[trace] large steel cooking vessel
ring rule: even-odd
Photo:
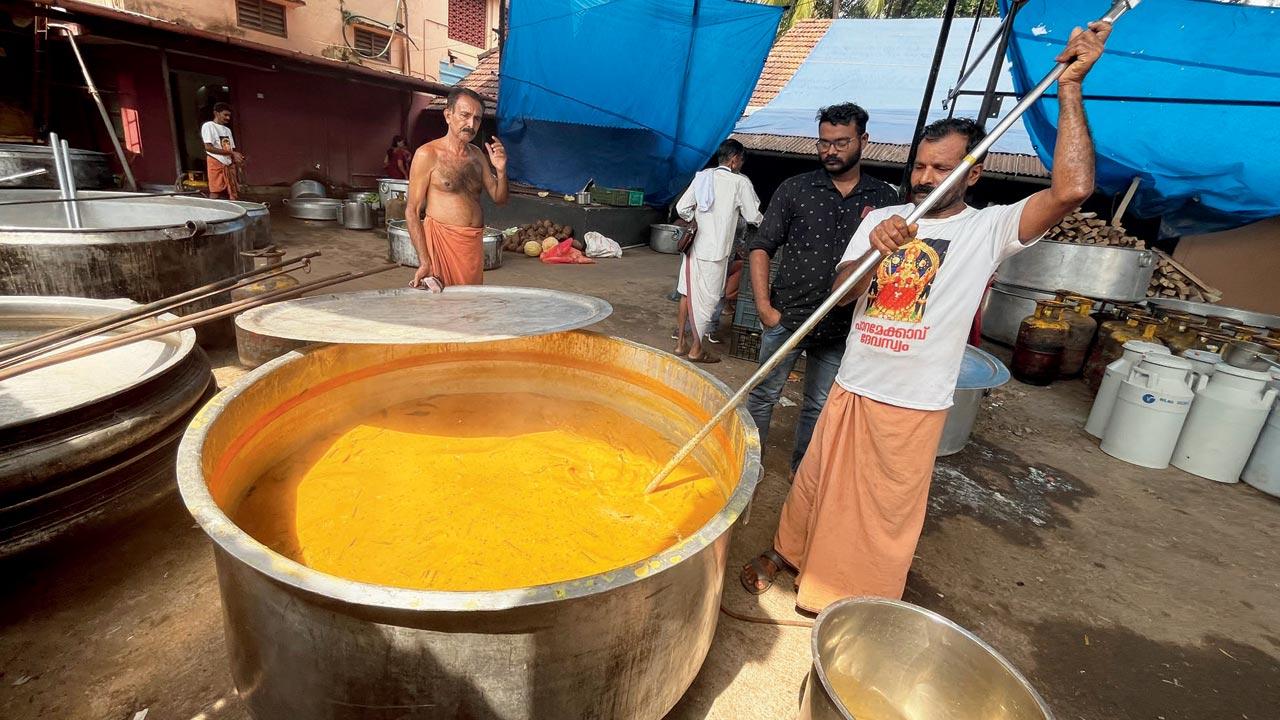
[[[380,178],[378,181],[378,191],[380,204],[382,208],[386,209],[394,198],[404,202],[407,197],[409,181],[406,179]]]
[[[96,518],[137,508],[174,490],[174,463],[179,437],[214,382],[207,359],[195,342],[195,331],[186,329],[0,381],[0,500],[0,556],[20,551]],[[0,296],[0,346],[136,306],[128,301],[60,297]],[[139,322],[143,327],[174,318],[169,314]]]
[[[46,173],[6,183],[5,188],[57,188],[51,149],[45,145],[0,143],[0,177],[37,169],[45,169]],[[76,187],[81,190],[93,190],[110,188],[115,185],[109,156],[104,153],[72,148],[70,152],[70,159]]]
[[[230,201],[235,205],[245,209],[249,222],[247,230],[248,244],[251,249],[261,249],[271,245],[271,227],[269,206],[263,203],[244,201]]]
[[[1008,661],[978,637],[934,612],[897,600],[861,597],[840,600],[824,609],[815,622],[811,637],[813,664],[802,692],[799,720],[869,720],[888,717],[897,720],[1052,720],[1054,716],[1038,693]]]
[[[983,337],[1008,346],[1014,346],[1022,320],[1034,312],[1037,300],[1052,300],[1055,293],[1007,285],[996,281],[991,287],[983,300],[981,308],[981,333]]]
[[[638,344],[584,331],[486,343],[415,345],[325,345],[291,353],[262,366],[222,392],[197,415],[183,439],[178,461],[179,487],[189,510],[213,541],[233,674],[240,695],[256,718],[368,718],[371,708],[393,708],[396,716],[532,719],[606,718],[657,720],[670,710],[697,675],[715,631],[731,528],[749,501],[761,471],[758,436],[748,413],[740,408],[699,452],[698,459],[734,483],[727,505],[690,539],[636,564],[574,581],[492,592],[421,591],[360,583],[318,572],[276,554],[241,531],[222,510],[255,475],[343,419],[406,400],[410,388],[426,393],[519,388],[552,395],[585,398],[619,409],[665,432],[676,447],[728,398],[730,390],[709,375],[672,356]],[[423,466],[423,482],[430,482],[429,458],[405,458]]]
[[[1098,245],[1085,245],[1042,240],[1001,263],[995,277],[1002,284],[1050,291],[1067,287],[1077,294],[1096,299],[1130,302],[1145,298],[1156,266],[1156,256],[1153,251]]]
[[[1148,298],[1145,302],[1150,306],[1167,311],[1184,312],[1200,318],[1215,316],[1233,319],[1251,327],[1280,328],[1280,316],[1245,310],[1228,306],[1180,300],[1169,298]]]
[[[69,229],[60,203],[11,204],[7,202],[56,199],[57,191],[41,190],[0,190],[0,289],[2,295],[53,295],[98,298],[127,298],[140,302],[151,302],[234,275],[245,265],[240,252],[251,249],[246,210],[228,201],[189,197],[159,197],[140,194],[101,192],[80,193],[87,200],[79,203],[83,228]],[[212,345],[232,342],[231,322],[205,324],[198,331],[201,341]],[[184,305],[177,314],[197,312],[228,300],[225,293]]]
[[[294,199],[303,198],[325,198],[327,195],[327,190],[323,184],[314,180],[299,180],[292,184],[290,190],[290,197]]]
[[[389,259],[393,262],[410,267],[418,267],[419,261],[416,250],[413,246],[404,219],[388,221],[387,226],[389,249]],[[501,231],[491,228],[486,228],[483,236],[484,270],[498,269],[503,264],[502,237]]]
[[[290,216],[299,219],[323,221],[338,221],[343,201],[337,199],[306,197],[301,198],[285,198],[281,200],[286,206]]]

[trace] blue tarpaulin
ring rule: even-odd
[[[836,20],[774,100],[737,124],[736,132],[804,137],[817,137],[817,112],[820,107],[847,101],[856,102],[870,113],[868,131],[874,143],[911,144],[941,26],[941,19]],[[941,102],[959,78],[974,19],[958,17],[952,24],[929,115],[930,121],[948,115]],[[993,148],[997,152],[1035,155],[1031,140],[1023,128],[1015,125]],[[964,85],[964,89],[981,91],[986,88],[992,61],[988,56]],[[973,56],[999,28],[999,21],[991,17],[981,20],[974,43]],[[955,116],[976,117],[981,98],[974,96],[962,96],[956,99]],[[996,90],[1012,91],[1013,81],[1006,61],[998,79]]]
[[[1280,215],[1276,168],[1280,166],[1280,67],[1275,44],[1280,37],[1280,11],[1266,7],[1222,3],[1214,0],[1147,0],[1118,21],[1103,56],[1085,82],[1086,107],[1098,154],[1098,185],[1103,192],[1121,192],[1136,176],[1142,179],[1132,207],[1140,216],[1164,215],[1164,224],[1177,234],[1203,233]],[[1078,0],[1031,0],[1017,13],[1009,52],[1018,93],[1026,92],[1049,70],[1073,28],[1101,15],[1107,3]],[[1046,166],[1051,166],[1058,107],[1054,98],[1044,98],[1023,118]],[[1001,12],[1008,11],[1009,0],[1001,0]]]
[[[728,0],[513,0],[501,65],[498,114],[499,132],[508,150],[511,178],[564,193],[576,192],[591,178],[604,187],[644,188],[648,202],[664,203],[682,190],[732,130],[753,89],[775,35],[783,8]]]

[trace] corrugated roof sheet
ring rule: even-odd
[[[735,133],[732,137],[741,142],[748,150],[801,156],[816,156],[813,138],[789,136]],[[1037,157],[1017,154],[993,153],[988,155],[983,164],[985,171],[1005,175],[1032,178],[1047,178],[1051,175]],[[877,143],[871,142],[864,150],[863,159],[867,161],[901,165],[905,163],[910,149],[908,145]]]
[[[771,50],[762,70],[760,78],[748,103],[752,107],[762,107],[772,100],[791,78],[829,28],[832,21],[828,19],[806,19],[798,22],[778,39]]]

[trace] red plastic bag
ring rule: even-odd
[[[572,245],[572,237],[561,241],[554,247],[541,253],[540,258],[542,262],[550,264],[594,264],[595,260],[586,256]]]

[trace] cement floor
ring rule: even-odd
[[[1103,455],[1081,429],[1091,397],[1078,381],[1038,389],[1013,382],[992,394],[968,449],[938,462],[926,526],[905,599],[940,612],[985,639],[1025,673],[1062,720],[1203,720],[1207,718],[1276,718],[1280,702],[1280,502],[1243,485],[1223,486],[1172,469],[1152,472]],[[157,507],[0,563],[0,718],[126,719],[147,708],[150,719],[237,720],[249,717],[232,688],[224,646],[216,578],[208,542],[174,496]],[[673,720],[795,717],[798,690],[809,663],[808,629],[740,621],[722,613],[714,643],[701,673],[669,717]],[[664,299],[678,266],[675,258],[640,249],[593,266],[549,266],[517,256],[486,277],[486,283],[554,287],[598,295],[612,302],[615,314],[596,329],[666,349],[675,307]],[[783,406],[776,414],[763,477],[750,523],[735,530],[723,603],[737,615],[800,622],[787,579],[758,599],[739,589],[736,568],[769,543],[788,485],[784,470],[797,409]],[[292,252],[321,249],[317,272],[380,264],[387,248],[380,236],[274,217],[276,241]],[[746,379],[755,365],[730,358],[710,370],[732,386]],[[225,385],[243,372],[231,352],[213,354],[218,380]],[[396,286],[409,281],[405,268],[344,287],[348,289]],[[801,399],[794,383],[786,391],[792,402]]]

